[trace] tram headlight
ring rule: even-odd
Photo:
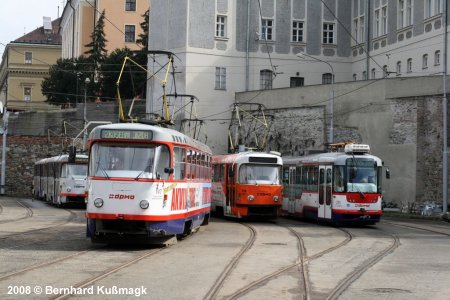
[[[278,196],[274,196],[273,198],[274,202],[278,202],[279,198]]]
[[[103,206],[104,203],[102,199],[100,198],[96,198],[94,201],[94,203],[95,207],[99,208]]]
[[[252,195],[248,195],[247,199],[249,200],[247,201],[253,201],[254,200],[254,196]]]
[[[149,202],[146,200],[141,200],[139,204],[142,209],[148,209],[149,205]]]
[[[68,186],[66,189],[67,192],[70,192],[71,190],[70,186],[69,188]]]

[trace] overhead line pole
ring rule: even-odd
[[[447,123],[448,116],[447,107],[448,103],[447,96],[447,47],[448,40],[447,27],[447,1],[443,1],[443,28],[444,32],[443,36],[444,40],[443,63],[443,213],[446,214],[448,210],[448,127]]]

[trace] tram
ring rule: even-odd
[[[50,203],[58,206],[71,203],[84,205],[85,201],[87,171],[88,155],[76,154],[73,161],[70,159],[68,154],[61,155],[39,160],[34,165],[33,194],[36,199],[42,199]]]
[[[212,154],[209,147],[175,130],[146,124],[134,123],[123,123],[98,126],[91,131],[88,140],[89,157],[87,207],[87,235],[94,242],[112,242],[128,240],[163,243],[177,237],[185,236],[209,222],[211,195],[211,168]]]
[[[281,181],[282,160],[280,155],[268,153],[252,152],[241,152],[241,153],[213,156],[212,207],[212,211],[224,216],[240,218],[251,217],[257,217],[276,218],[279,214],[281,207],[281,192],[282,188]]]
[[[299,157],[283,158],[283,181],[284,187],[283,191],[282,210],[282,215],[295,216],[338,223],[345,222],[354,222],[370,224],[374,224],[379,221],[382,214],[382,173],[383,163],[381,159],[370,154],[370,146],[363,144],[347,144],[345,145],[338,145],[343,151],[315,154]],[[386,178],[389,178],[389,170],[386,170]]]

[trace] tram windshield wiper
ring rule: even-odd
[[[147,164],[145,168],[135,177],[135,180],[138,180],[147,170],[151,170],[152,164],[153,163],[148,163],[150,164]]]
[[[110,177],[106,171],[100,163],[100,160],[99,163],[97,165],[97,169],[100,169],[103,173],[107,179],[110,179]]]

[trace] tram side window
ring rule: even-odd
[[[294,181],[297,185],[301,184],[301,177],[302,179],[301,169],[300,167],[296,167],[295,177],[295,181]]]
[[[179,180],[184,179],[185,173],[185,169],[186,151],[184,148],[176,147],[174,149],[175,162],[174,163],[174,178],[175,180]]]
[[[334,172],[333,181],[334,191],[337,192],[344,192],[344,186],[345,188],[344,181],[344,166],[334,166]]]
[[[289,166],[285,166],[283,169],[283,184],[289,184]]]

